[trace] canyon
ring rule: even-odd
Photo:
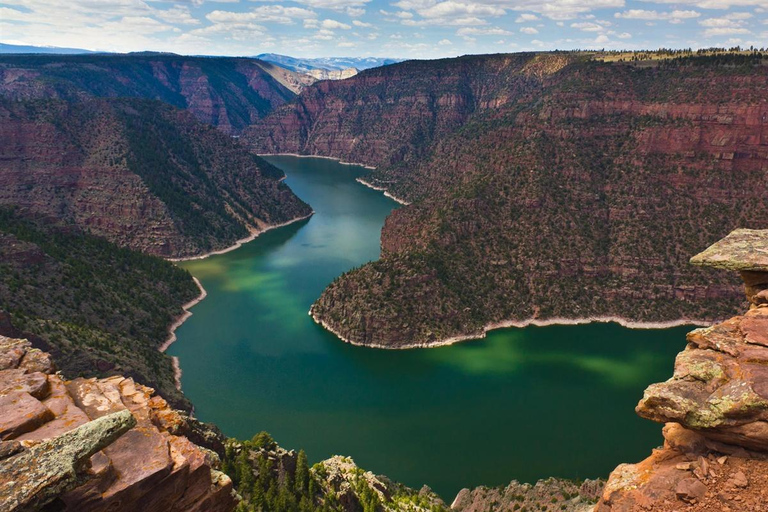
[[[588,54],[553,53],[476,56],[424,62],[413,61],[365,71],[345,81],[317,83],[243,133],[243,140],[256,151],[323,155],[377,167],[364,181],[410,204],[389,216],[382,232],[382,259],[345,274],[331,284],[311,308],[315,319],[344,340],[358,345],[392,348],[432,346],[481,336],[495,326],[600,318],[617,319],[628,323],[711,322],[737,313],[740,293],[736,279],[686,265],[692,254],[738,227],[762,227],[768,220],[765,167],[768,156],[768,67],[762,54],[670,59],[650,65],[598,61]]]
[[[768,222],[768,105],[768,68],[764,54],[677,58],[653,63],[601,62],[591,54],[553,52],[406,62],[364,71],[346,80],[313,83],[252,59],[205,59],[168,55],[0,57],[0,343],[0,493],[3,512],[52,506],[72,510],[250,510],[278,505],[287,510],[484,510],[661,511],[758,510],[766,501],[768,396],[765,390],[768,338],[768,231],[738,229],[687,264],[692,255],[738,227],[761,228]],[[282,170],[250,152],[315,154],[376,167],[359,180],[404,202],[387,219],[381,234],[381,258],[338,276],[311,305],[312,319],[352,345],[386,348],[431,347],[484,336],[495,327],[613,319],[633,325],[716,324],[689,333],[670,380],[649,386],[636,410],[641,417],[663,423],[664,444],[641,463],[619,465],[606,482],[549,480],[463,489],[449,506],[427,486],[418,491],[361,469],[348,457],[331,457],[310,468],[303,453],[285,450],[265,434],[240,442],[191,417],[192,404],[179,390],[170,358],[158,351],[183,306],[200,293],[190,273],[162,259],[189,259],[225,250],[276,226],[310,218],[314,211],[287,186]],[[739,271],[746,287],[746,299],[736,276],[706,267]],[[317,239],[304,241],[313,250],[324,247]],[[296,230],[276,236],[285,245]],[[332,350],[359,349],[336,343]]]

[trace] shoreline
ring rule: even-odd
[[[197,297],[182,305],[183,313],[169,326],[168,331],[169,336],[166,340],[157,350],[163,354],[177,339],[175,332],[185,321],[194,314],[189,310],[207,297],[207,292],[202,285],[198,278],[192,277],[200,292]],[[178,357],[171,356],[174,373],[175,386],[178,391],[182,391],[181,382],[182,372]]]
[[[308,313],[312,318],[314,322],[344,342],[356,346],[389,350],[402,350],[448,346],[465,341],[485,339],[490,331],[508,328],[523,328],[531,326],[544,327],[554,325],[581,325],[593,323],[616,323],[626,328],[633,329],[664,329],[683,326],[705,327],[713,323],[685,318],[676,320],[661,322],[639,322],[620,317],[601,316],[571,319],[558,317],[547,319],[535,319],[502,321],[486,324],[481,333],[461,335],[454,336],[431,342],[406,345],[402,346],[393,346],[378,344],[364,344],[347,339],[339,333],[323,320],[318,318],[311,308]]]
[[[387,197],[404,206],[410,205],[411,203],[397,197],[393,195],[385,188],[376,186],[368,182],[361,178],[356,178],[356,181],[369,188],[376,191],[382,191],[384,196]]]
[[[318,158],[332,160],[337,162],[342,165],[356,166],[365,168],[371,170],[375,170],[376,167],[360,163],[342,161],[340,158],[327,156],[315,155],[303,155],[295,153],[261,153],[257,155],[261,157],[270,156],[289,156],[301,158]],[[411,203],[395,196],[389,192],[386,188],[376,186],[368,182],[361,178],[356,178],[356,181],[371,189],[383,192],[383,195],[404,206],[410,205]]]
[[[232,245],[225,248],[205,253],[201,255],[177,258],[166,258],[167,261],[174,262],[192,261],[205,259],[212,256],[224,254],[235,250],[252,241],[262,234],[271,230],[286,226],[309,218],[315,213],[314,210],[312,212],[305,216],[295,218],[285,222],[278,224],[269,225],[262,229],[257,229],[253,231],[248,236],[238,240]]]
[[[158,349],[159,352],[164,353],[177,339],[175,332],[183,323],[194,314],[189,310],[207,297],[207,292],[197,277],[192,276],[193,280],[199,289],[200,293],[197,297],[182,305],[183,312],[168,328],[168,337]],[[246,237],[237,241],[233,245],[221,250],[209,252],[202,255],[186,258],[166,259],[172,262],[200,260],[216,255],[228,253],[241,247],[248,242],[252,241],[260,235],[268,231],[310,218],[315,212],[313,211],[307,215],[300,217],[278,224],[269,226],[261,230],[256,230]],[[182,371],[178,357],[171,356],[174,375],[175,386],[178,391],[182,391],[181,379],[182,375]]]
[[[342,165],[357,166],[365,168],[371,170],[375,170],[375,167],[360,163],[349,162],[343,161],[340,158],[327,156],[315,155],[305,155],[294,153],[257,153],[257,156],[261,157],[270,156],[289,156],[303,158],[318,158],[332,160],[336,161]]]

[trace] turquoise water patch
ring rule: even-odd
[[[337,454],[350,455],[360,466],[412,486],[429,485],[450,502],[461,487],[505,484],[512,480],[531,481],[550,476],[573,478],[606,476],[618,463],[642,459],[661,442],[661,426],[638,418],[633,409],[648,384],[670,377],[675,354],[684,347],[686,327],[661,330],[629,330],[614,323],[493,330],[487,338],[434,349],[391,351],[348,346],[314,323],[306,312],[331,280],[350,268],[378,258],[380,229],[396,203],[354,181],[367,171],[326,159],[270,157],[269,161],[285,170],[290,187],[317,212],[308,220],[268,232],[234,252],[182,264],[201,280],[209,296],[192,310],[194,314],[177,332],[178,340],[168,351],[181,359],[184,391],[195,405],[198,418],[218,424],[227,435],[246,438],[266,429],[286,448],[304,448],[313,462]]]

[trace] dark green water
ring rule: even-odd
[[[661,426],[638,418],[633,410],[646,385],[670,377],[675,354],[683,348],[685,328],[662,330],[629,330],[614,324],[538,327],[494,331],[485,339],[441,348],[400,351],[365,349],[345,344],[312,322],[306,311],[328,283],[343,271],[378,257],[380,228],[395,203],[354,181],[365,170],[322,159],[272,157],[268,160],[286,170],[289,185],[317,211],[310,220],[269,232],[235,252],[183,264],[203,282],[209,297],[193,309],[194,315],[177,331],[178,339],[168,352],[181,358],[183,389],[196,406],[198,418],[217,423],[228,435],[246,439],[264,429],[286,448],[304,448],[312,462],[337,454],[351,455],[360,466],[413,486],[428,484],[450,502],[463,486],[507,484],[511,479],[530,481],[549,476],[576,478],[604,476],[620,462],[640,460],[661,442]]]

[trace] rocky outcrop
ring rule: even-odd
[[[283,144],[298,152],[318,153],[380,166],[365,180],[412,204],[393,211],[382,230],[382,258],[344,275],[329,286],[311,308],[316,319],[344,339],[360,345],[394,348],[429,346],[480,337],[490,328],[548,322],[614,318],[629,324],[662,325],[675,322],[713,323],[738,313],[744,305],[737,278],[688,265],[690,256],[737,227],[758,228],[768,225],[765,170],[768,165],[768,71],[761,56],[690,57],[652,66],[603,63],[555,54],[481,57],[426,63],[404,63],[361,74],[347,81],[313,85],[294,102],[275,111],[256,131],[265,136],[251,141],[271,150]],[[417,133],[421,118],[409,116],[410,110],[432,112],[423,134]],[[449,102],[448,94],[459,82],[461,93]],[[420,83],[416,71],[432,78],[432,84]],[[494,78],[485,74],[496,67]]]
[[[696,511],[720,511],[762,510],[768,500],[768,377],[768,306],[754,291],[751,282],[768,283],[768,231],[738,230],[692,259],[692,263],[748,272],[751,279],[746,286],[752,304],[748,312],[711,327],[692,331],[688,336],[688,346],[677,356],[673,377],[667,381],[648,387],[636,410],[640,416],[666,424],[663,430],[665,441],[649,458],[637,464],[623,464],[612,473],[597,510],[601,512],[642,510],[669,511],[682,509]]]
[[[255,510],[297,510],[304,512],[319,510],[330,510],[344,512],[384,511],[399,512],[439,512],[448,510],[443,501],[426,486],[418,491],[359,468],[350,457],[335,456],[309,467],[303,451],[286,450],[277,445],[269,435],[262,432],[249,441],[228,440],[224,459],[227,472],[231,474],[245,506]]]
[[[588,480],[578,483],[573,481],[550,478],[545,480],[541,480],[534,484],[521,483],[514,481],[505,487],[480,487],[472,489],[464,489],[458,493],[451,506],[451,510],[459,512],[484,512],[491,510],[502,512],[512,512],[522,510],[531,510],[549,512],[592,512],[597,501],[601,494],[605,482],[601,480]]]
[[[137,423],[129,411],[125,410],[104,416],[84,424],[66,433],[44,442],[26,448],[20,443],[1,441],[7,447],[6,456],[0,457],[0,496],[4,499],[0,508],[3,512],[21,510],[36,510],[41,508],[78,485],[88,465],[88,459],[111,444]]]
[[[188,425],[185,417],[173,409],[151,389],[120,376],[103,379],[77,379],[69,381],[54,372],[48,355],[30,347],[29,341],[0,337],[4,356],[0,368],[0,415],[2,419],[0,457],[0,511],[36,510],[54,500],[58,510],[84,511],[195,511],[228,512],[235,508],[236,500],[230,479],[218,470],[219,458],[214,452],[196,445],[180,434],[186,430],[200,430],[194,425]]]
[[[195,120],[192,115],[158,102],[124,100],[94,100],[69,103],[62,101],[37,101],[21,102],[0,100],[0,137],[4,142],[0,151],[0,206],[16,208],[19,213],[80,229],[105,238],[121,246],[164,257],[190,257],[225,248],[263,229],[309,215],[312,211],[281,180],[283,173],[220,132]]]
[[[325,496],[325,500],[336,504],[338,510],[346,512],[355,512],[379,508],[388,512],[401,512],[409,511],[418,512],[437,511],[445,509],[445,504],[427,485],[416,491],[393,481],[382,475],[375,475],[358,467],[350,457],[335,456],[312,467],[313,476],[320,480],[320,492]]]
[[[97,97],[108,98],[120,97],[159,100],[191,112],[202,122],[213,125],[228,134],[235,134],[292,98],[296,87],[303,84],[299,75],[255,59],[190,57],[168,54],[146,55],[79,55],[75,56],[55,55],[5,55],[0,58],[0,96],[15,100],[44,99],[59,99],[74,101]]]

